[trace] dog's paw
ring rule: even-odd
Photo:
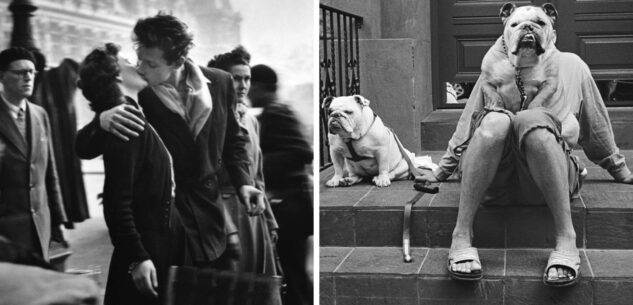
[[[378,175],[373,178],[373,182],[379,187],[386,187],[390,185],[391,183],[391,181],[388,175]]]
[[[335,176],[329,180],[325,183],[327,187],[334,187],[347,186],[347,183],[343,177]]]

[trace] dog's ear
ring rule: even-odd
[[[501,7],[499,16],[500,16],[503,23],[505,24],[506,21],[509,16],[510,18],[510,16],[516,7],[515,4],[511,3],[507,2],[509,3],[506,3]]]
[[[553,23],[557,18],[558,14],[555,6],[551,3],[544,3],[541,7],[547,15],[552,21]]]
[[[323,108],[321,109],[327,110],[329,107],[331,103],[334,98],[333,96],[329,96],[324,99],[321,107]]]
[[[354,95],[353,97],[357,102],[359,104],[362,106],[368,106],[370,103],[370,101],[362,96],[358,95]]]

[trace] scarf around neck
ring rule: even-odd
[[[152,86],[152,89],[166,107],[171,111],[179,115],[184,120],[195,140],[198,135],[210,116],[212,109],[212,100],[208,85],[211,82],[203,75],[202,70],[189,59],[184,62],[185,70],[185,81],[188,92],[186,99],[184,101],[176,87],[170,84],[164,83]]]

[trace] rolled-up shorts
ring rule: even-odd
[[[546,204],[542,194],[531,175],[526,160],[523,144],[525,137],[531,132],[537,129],[545,129],[554,135],[565,155],[570,199],[577,197],[581,186],[580,175],[582,167],[577,156],[573,155],[571,149],[561,136],[561,122],[545,108],[534,108],[518,112],[514,114],[504,110],[484,110],[473,115],[472,133],[479,126],[484,116],[491,112],[496,112],[508,115],[512,123],[510,133],[507,138],[497,172],[481,203],[487,205],[503,205],[513,203],[532,205],[542,205]],[[461,160],[468,154],[468,148],[463,152]],[[460,161],[460,175],[462,165]]]

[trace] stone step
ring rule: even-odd
[[[375,304],[387,305],[430,304],[563,304],[586,305],[593,304],[630,304],[633,297],[633,250],[599,250],[581,249],[581,279],[577,285],[567,288],[552,288],[542,285],[542,276],[550,250],[542,249],[478,249],[484,270],[484,279],[474,282],[463,282],[449,279],[446,269],[447,248],[412,248],[413,262],[404,264],[400,248],[386,247],[320,247],[320,305]]]
[[[348,188],[328,188],[323,184],[334,174],[331,168],[321,172],[320,199],[320,242],[322,246],[342,246],[346,247],[367,246],[402,246],[402,224],[404,204],[415,195],[411,181],[398,181],[386,188],[379,188],[365,182]],[[572,201],[572,216],[578,239],[577,247],[595,249],[633,249],[633,185],[614,183],[607,172],[589,162],[581,152],[577,152],[587,167],[589,174],[583,186],[580,197]],[[474,244],[479,247],[500,248],[550,248],[554,246],[553,219],[547,206],[530,206],[510,204],[502,207],[481,207],[476,217]],[[452,178],[440,185],[440,192],[436,194],[426,194],[413,206],[411,230],[412,246],[423,247],[449,247],[453,228],[456,221],[460,182]],[[442,152],[430,152],[433,161],[437,162]],[[628,161],[633,159],[633,151],[625,151]]]

